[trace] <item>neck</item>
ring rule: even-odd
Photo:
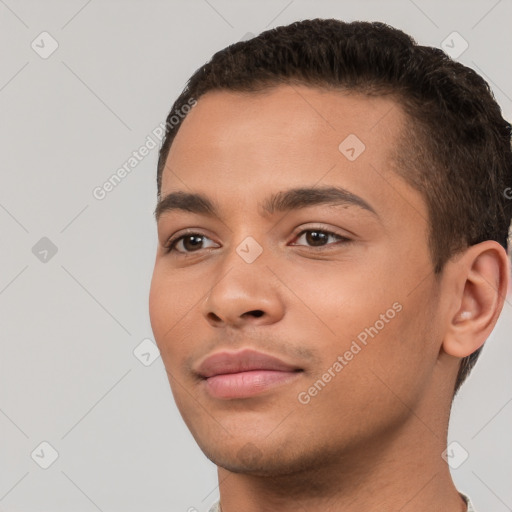
[[[349,452],[345,451],[330,459],[324,458],[314,467],[308,466],[288,475],[258,476],[231,472],[223,468],[218,468],[221,507],[223,512],[276,512],[296,512],[301,509],[310,512],[379,512],[383,510],[406,512],[430,512],[437,509],[446,512],[466,512],[467,505],[459,494],[452,480],[448,465],[442,457],[442,453],[446,448],[446,437],[449,413],[449,405],[442,413],[432,414],[432,404],[425,403],[416,408],[400,428],[378,438],[366,440]]]

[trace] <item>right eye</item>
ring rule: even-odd
[[[186,254],[197,251],[205,247],[201,247],[202,241],[203,239],[212,241],[210,239],[201,233],[189,232],[190,233],[183,234],[177,237],[171,237],[165,245],[165,253],[178,252],[176,253]]]

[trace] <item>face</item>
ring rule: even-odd
[[[159,243],[150,294],[150,321],[179,411],[201,449],[215,464],[233,471],[264,475],[288,473],[345,455],[405,423],[411,411],[399,403],[416,404],[426,394],[440,348],[438,284],[434,277],[427,244],[428,214],[424,198],[394,173],[392,155],[405,119],[398,104],[389,99],[282,85],[264,93],[211,92],[203,95],[184,121],[172,145],[163,175],[161,198],[180,191],[183,195],[163,202],[157,223]],[[191,202],[184,194],[202,194],[216,211]],[[314,189],[302,193],[292,189]]]

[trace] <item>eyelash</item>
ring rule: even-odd
[[[164,247],[166,254],[174,252],[183,255],[188,255],[200,252],[201,249],[189,252],[185,251],[177,251],[176,246],[180,241],[188,237],[197,236],[208,239],[210,239],[201,233],[195,232],[189,232],[179,236],[179,237],[169,239]],[[320,233],[338,238],[338,242],[347,243],[353,242],[353,240],[329,230],[323,229],[319,227],[315,227],[303,230],[295,237],[298,239],[305,233],[312,232]],[[324,248],[335,244],[328,244],[325,246],[305,246],[315,250],[325,250]]]

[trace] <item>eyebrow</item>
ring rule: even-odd
[[[272,215],[278,212],[285,212],[319,205],[338,206],[356,206],[372,213],[378,218],[379,216],[373,207],[362,198],[341,187],[325,186],[326,187],[302,188],[294,188],[276,193],[265,199],[263,203],[258,205],[262,211],[262,215]],[[157,221],[163,213],[174,211],[185,211],[220,218],[219,208],[213,201],[203,194],[177,191],[168,194],[158,202],[154,212]]]

